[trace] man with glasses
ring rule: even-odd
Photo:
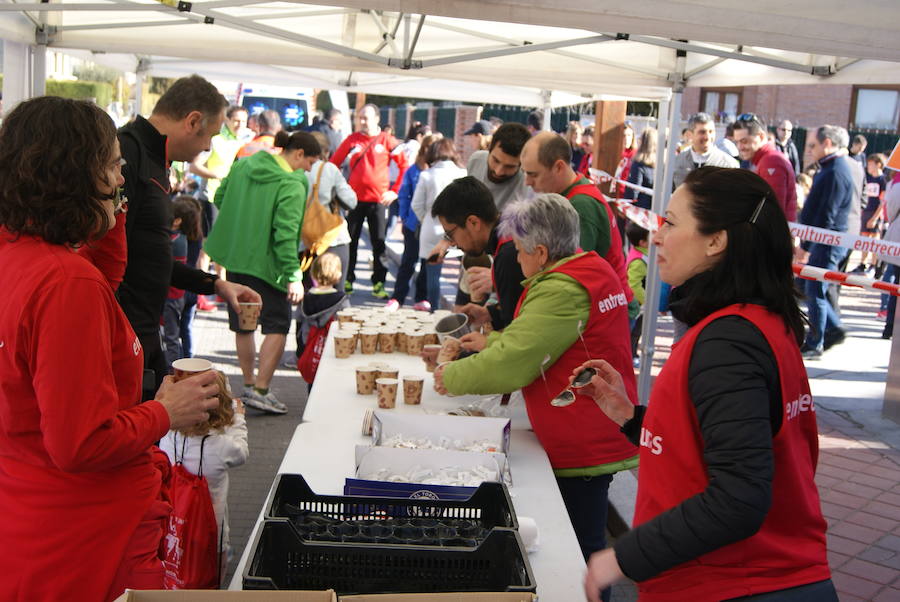
[[[795,174],[787,158],[775,148],[774,143],[769,143],[765,124],[757,116],[747,113],[734,123],[733,131],[741,159],[750,163],[751,169],[763,178],[772,188],[781,207],[790,222],[796,219],[797,202]]]
[[[490,321],[494,330],[500,330],[512,321],[516,306],[523,290],[521,282],[525,279],[517,259],[517,252],[511,240],[500,239],[497,230],[500,214],[486,185],[473,176],[467,176],[450,182],[437,197],[432,207],[432,216],[439,220],[445,232],[445,240],[468,254],[479,255],[486,253],[493,257],[492,269],[488,270],[489,276],[487,290],[472,290],[473,294],[490,292],[490,279],[495,283],[499,303],[485,306],[472,303],[464,304],[460,311],[467,314],[475,327]]]
[[[715,146],[716,129],[714,119],[708,114],[703,112],[692,115],[687,122],[691,132],[691,147],[677,155],[674,161],[674,167],[673,184],[676,188],[682,183],[689,172],[703,166],[711,166],[735,168],[739,167],[738,162],[732,157]]]
[[[800,155],[792,137],[793,128],[792,123],[788,120],[783,120],[776,129],[775,144],[776,148],[786,156],[792,167],[795,174],[801,173],[802,164]]]

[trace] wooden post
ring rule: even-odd
[[[626,101],[597,101],[595,107],[595,128],[593,162],[592,167],[614,175],[622,155],[624,147],[624,125],[626,114]]]

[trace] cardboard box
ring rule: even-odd
[[[510,592],[490,592],[486,593],[467,592],[455,594],[372,594],[339,597],[341,602],[534,602],[538,599],[534,594]]]
[[[417,466],[439,468],[449,466],[468,468],[482,466],[502,476],[506,465],[501,458],[506,457],[496,454],[424,449],[415,450],[358,445],[356,449],[357,467],[357,477],[370,475],[382,468],[388,468],[391,472],[404,473]],[[476,487],[433,485],[418,483],[404,483],[355,478],[346,478],[345,482],[344,495],[353,495],[460,500],[468,499],[475,491]]]
[[[207,590],[128,590],[113,601],[115,602],[270,602],[338,602],[334,590],[320,591],[241,591]]]
[[[506,418],[482,417],[471,417],[461,421],[457,416],[408,414],[379,410],[374,410],[372,436],[373,446],[381,446],[383,441],[395,435],[401,435],[407,438],[427,438],[437,445],[442,436],[454,440],[461,440],[466,444],[486,440],[497,445],[501,454],[508,455],[510,442],[510,420]]]

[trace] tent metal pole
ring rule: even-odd
[[[551,125],[552,109],[552,92],[549,90],[541,90],[542,108],[542,131],[551,131],[552,129]]]
[[[3,40],[3,72],[4,76],[2,86],[5,115],[20,102],[26,99],[31,89],[30,77],[31,73],[31,54],[28,44]]]
[[[615,40],[616,38],[604,35],[588,37],[537,44],[531,44],[476,53],[471,53],[421,61],[422,68],[497,57],[514,55],[546,50],[552,50],[565,47],[593,44]]]
[[[676,85],[671,101],[661,101],[658,122],[658,133],[660,142],[657,151],[657,165],[654,177],[654,192],[651,208],[656,215],[663,215],[670,198],[675,156],[679,138],[677,134],[682,102],[682,86]],[[641,404],[646,405],[649,400],[652,376],[652,361],[655,348],[655,336],[657,328],[661,285],[656,260],[657,249],[651,243],[648,252],[648,268],[640,349],[641,362],[638,380],[638,397]]]
[[[42,96],[46,93],[47,63],[47,37],[44,31],[38,30],[37,36],[38,42],[30,47],[30,51],[32,55],[31,68],[31,98]]]
[[[831,73],[829,66],[804,65],[782,60],[751,56],[741,53],[721,50],[700,45],[642,35],[635,35],[629,34],[627,40],[683,51],[690,51],[695,53],[754,63],[816,75],[827,75]]]

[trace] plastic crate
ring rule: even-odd
[[[483,482],[467,500],[440,500],[436,499],[317,495],[311,490],[302,475],[290,474],[280,474],[276,479],[272,501],[266,511],[266,518],[290,518],[298,510],[316,513],[338,520],[356,520],[395,517],[423,517],[476,520],[486,529],[499,528],[518,529],[518,523],[507,488],[501,483]]]
[[[523,545],[516,531],[505,529],[495,530],[476,548],[448,548],[417,546],[307,542],[299,538],[288,521],[281,519],[265,520],[257,532],[243,576],[243,589],[255,590],[333,589],[340,595],[350,594],[477,591],[486,592],[535,592],[536,585]]]

